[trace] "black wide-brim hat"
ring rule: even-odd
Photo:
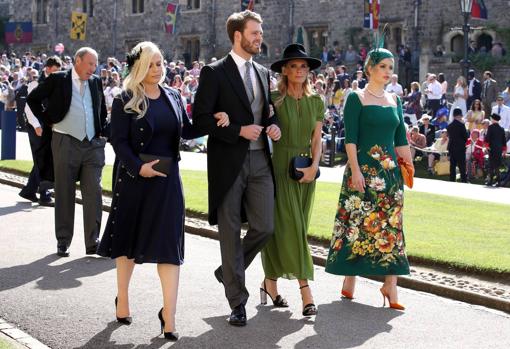
[[[296,59],[301,59],[306,60],[311,71],[320,67],[322,63],[321,60],[311,57],[307,54],[303,45],[295,43],[289,45],[284,49],[283,54],[281,59],[273,63],[270,68],[275,72],[281,73],[282,67],[289,61]]]

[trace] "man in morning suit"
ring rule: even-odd
[[[28,95],[27,101],[33,113],[46,124],[51,126],[53,131],[51,145],[53,155],[55,184],[55,230],[57,241],[57,254],[62,257],[69,257],[69,247],[73,237],[76,181],[80,182],[83,204],[84,228],[86,255],[96,254],[101,223],[102,211],[101,174],[105,159],[104,148],[106,140],[103,136],[107,114],[101,80],[93,74],[97,67],[98,55],[92,48],[82,47],[76,52],[74,67],[69,70],[51,74]]]
[[[280,130],[277,124],[277,117],[270,114],[269,74],[266,68],[252,61],[252,56],[260,52],[262,41],[262,20],[259,14],[249,11],[232,14],[227,21],[227,31],[232,44],[232,50],[227,56],[203,68],[201,72],[199,85],[195,98],[193,121],[199,129],[209,134],[208,143],[209,223],[213,225],[218,224],[222,264],[215,272],[215,277],[225,286],[225,293],[232,311],[229,322],[232,326],[243,326],[247,323],[245,307],[249,294],[245,286],[245,270],[273,233],[274,187],[268,140],[267,136],[276,142],[280,137]],[[223,111],[229,115],[230,126],[218,129],[213,114]],[[241,223],[247,220],[249,227],[248,231],[242,242],[240,237]]]
[[[481,96],[482,86],[479,80],[475,78],[475,71],[471,68],[468,73],[468,82],[467,80],[468,88],[468,98],[466,103],[468,111],[470,108],[471,110],[471,106],[474,100],[479,99],[481,99]]]
[[[500,177],[500,173],[499,169],[502,164],[503,157],[506,153],[506,143],[505,132],[499,123],[501,119],[500,115],[496,114],[491,114],[491,124],[488,128],[487,134],[484,140],[485,144],[489,151],[489,171],[486,185],[491,186],[495,183],[498,184]]]
[[[449,140],[448,145],[448,149],[450,160],[450,181],[456,181],[456,167],[458,166],[460,173],[462,183],[467,183],[466,162],[466,144],[468,137],[467,131],[464,123],[461,121],[463,117],[461,108],[455,108],[453,111],[454,120],[448,125],[447,129]]]
[[[486,116],[491,115],[492,107],[496,100],[498,94],[497,83],[492,77],[492,72],[486,71],[484,74],[484,81],[482,85],[481,98]]]

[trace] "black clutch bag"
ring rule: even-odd
[[[140,153],[139,156],[141,160],[145,163],[151,162],[155,160],[160,160],[159,162],[152,166],[153,169],[159,172],[163,173],[167,175],[170,173],[171,166],[173,165],[174,161],[175,160],[171,157],[167,157],[163,156]]]
[[[305,156],[296,156],[291,159],[289,167],[289,174],[291,178],[297,181],[298,181],[304,176],[303,172],[297,170],[297,168],[306,168],[311,166],[313,162],[312,158]],[[317,179],[320,175],[320,169],[318,169],[316,173],[315,179]]]

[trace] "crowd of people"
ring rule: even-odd
[[[165,339],[178,340],[175,320],[180,267],[184,260],[184,201],[178,164],[180,138],[191,139],[207,135],[209,223],[218,226],[222,264],[214,270],[214,278],[223,285],[230,310],[229,325],[245,326],[247,322],[246,305],[249,296],[244,271],[261,251],[264,277],[260,285],[261,305],[270,298],[274,307],[290,307],[277,288],[281,279],[297,280],[302,302],[300,311],[305,318],[318,314],[311,288],[314,270],[307,238],[324,138],[333,129],[339,129],[348,160],[340,193],[326,267],[328,273],[345,276],[340,293],[344,298],[353,299],[357,275],[384,275],[380,294],[392,309],[406,309],[398,300],[397,275],[409,274],[403,225],[403,185],[411,187],[414,173],[413,156],[434,146],[438,154],[448,153],[451,168],[459,167],[464,182],[466,151],[474,164],[480,162],[480,149],[489,148],[489,175],[496,180],[504,150],[505,130],[499,125],[506,109],[504,93],[493,98],[497,103],[490,111],[491,125],[485,130],[477,125],[486,123],[482,105],[493,89],[492,73],[486,71],[479,98],[473,93],[473,107],[467,103],[475,84],[471,79],[466,86],[460,78],[454,91],[455,104],[451,112],[442,112],[447,87],[431,73],[422,87],[414,81],[408,94],[393,73],[396,56],[379,43],[359,55],[350,46],[343,59],[362,60],[351,75],[343,65],[330,66],[326,51],[322,61],[309,55],[301,44],[289,44],[270,70],[254,61],[263,41],[262,19],[259,14],[247,10],[228,17],[226,28],[233,49],[224,57],[207,64],[195,61],[188,70],[182,62],[166,62],[158,45],[147,41],[137,44],[122,63],[111,57],[99,66],[97,52],[91,47],[78,48],[73,60],[64,57],[2,56],[2,99],[6,109],[15,110],[27,120],[34,160],[33,177],[19,195],[26,199],[48,204],[48,182],[55,187],[55,231],[58,257],[69,257],[74,230],[75,189],[79,180],[83,201],[86,254],[115,258],[117,274],[117,292],[114,301],[117,322],[130,325],[129,286],[135,264],[155,263],[161,283],[163,306],[157,314]],[[101,239],[101,174],[104,163],[104,147],[108,139],[115,152],[112,207]],[[241,241],[241,223],[248,222],[248,232]],[[436,160],[433,151],[428,164]]]

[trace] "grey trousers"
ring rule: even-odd
[[[274,230],[274,184],[270,169],[269,159],[263,150],[248,151],[248,153],[242,168],[236,180],[227,193],[222,203],[218,209],[218,224],[222,262],[223,283],[225,288],[225,293],[231,308],[246,304],[249,294],[245,286],[245,270],[272,235]],[[243,240],[241,240],[241,209],[243,205],[247,216],[249,228]]]
[[[86,140],[80,141],[74,137],[53,131],[52,140],[52,150],[54,161],[55,187],[55,231],[58,246],[69,247],[73,238],[74,228],[75,200],[76,182],[80,182],[81,191],[83,202],[83,215],[85,244],[86,248],[94,248],[98,243],[102,214],[102,203],[101,176],[105,161],[104,149],[106,141],[100,138],[95,138],[90,141]]]

